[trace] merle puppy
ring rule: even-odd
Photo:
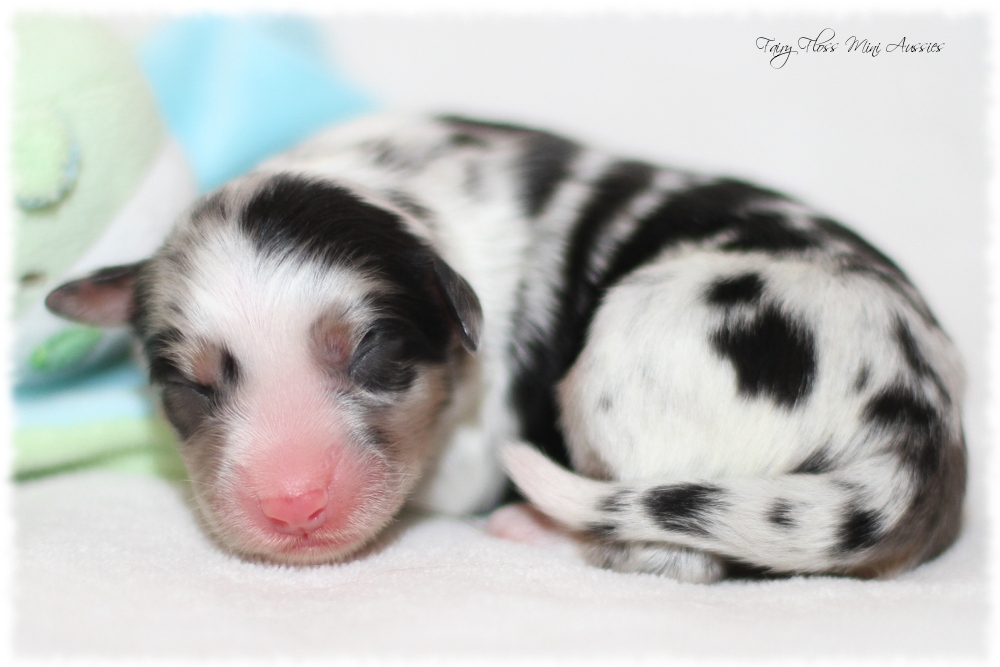
[[[965,450],[960,419],[963,373],[955,349],[901,269],[857,235],[796,201],[741,181],[707,177],[607,155],[546,132],[466,119],[379,116],[329,130],[207,195],[188,210],[156,255],[135,265],[109,268],[56,289],[46,302],[53,311],[83,323],[133,326],[167,417],[176,430],[200,510],[217,540],[244,556],[300,564],[340,560],[371,540],[409,500],[443,512],[483,511],[497,504],[506,486],[498,453],[502,452],[510,476],[533,505],[584,541],[592,562],[624,571],[656,572],[688,581],[716,581],[735,563],[773,571],[889,576],[936,556],[957,537],[965,484]]]

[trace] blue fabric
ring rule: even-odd
[[[155,411],[146,394],[147,381],[144,374],[133,363],[128,362],[97,373],[90,374],[74,381],[40,389],[19,388],[14,391],[14,419],[17,428],[30,428],[40,426],[69,426],[119,418],[140,418],[152,416]]]
[[[173,20],[155,33],[139,49],[140,63],[150,82],[167,125],[186,150],[201,189],[210,189],[244,172],[269,155],[289,147],[321,127],[375,109],[371,99],[334,71],[325,55],[321,35],[307,20],[297,18],[233,17],[206,15]]]

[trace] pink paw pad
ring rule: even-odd
[[[486,531],[493,536],[513,541],[540,546],[554,546],[576,544],[569,532],[555,523],[546,516],[526,503],[518,503],[503,506],[491,513],[486,524]]]

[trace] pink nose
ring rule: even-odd
[[[269,519],[272,526],[276,531],[287,534],[300,535],[307,534],[319,528],[326,520],[326,510],[328,506],[328,496],[326,490],[321,487],[298,494],[260,499],[260,506],[263,513]]]

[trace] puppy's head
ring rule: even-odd
[[[105,269],[52,291],[46,302],[52,311],[77,321],[102,325],[131,323],[143,347],[152,383],[158,389],[164,413],[177,432],[197,502],[213,534],[240,554],[291,563],[324,562],[347,556],[375,535],[401,507],[434,447],[440,421],[464,362],[478,344],[482,310],[473,291],[409,226],[401,213],[372,203],[344,187],[299,177],[253,175],[230,183],[195,206],[152,258],[139,264]]]

